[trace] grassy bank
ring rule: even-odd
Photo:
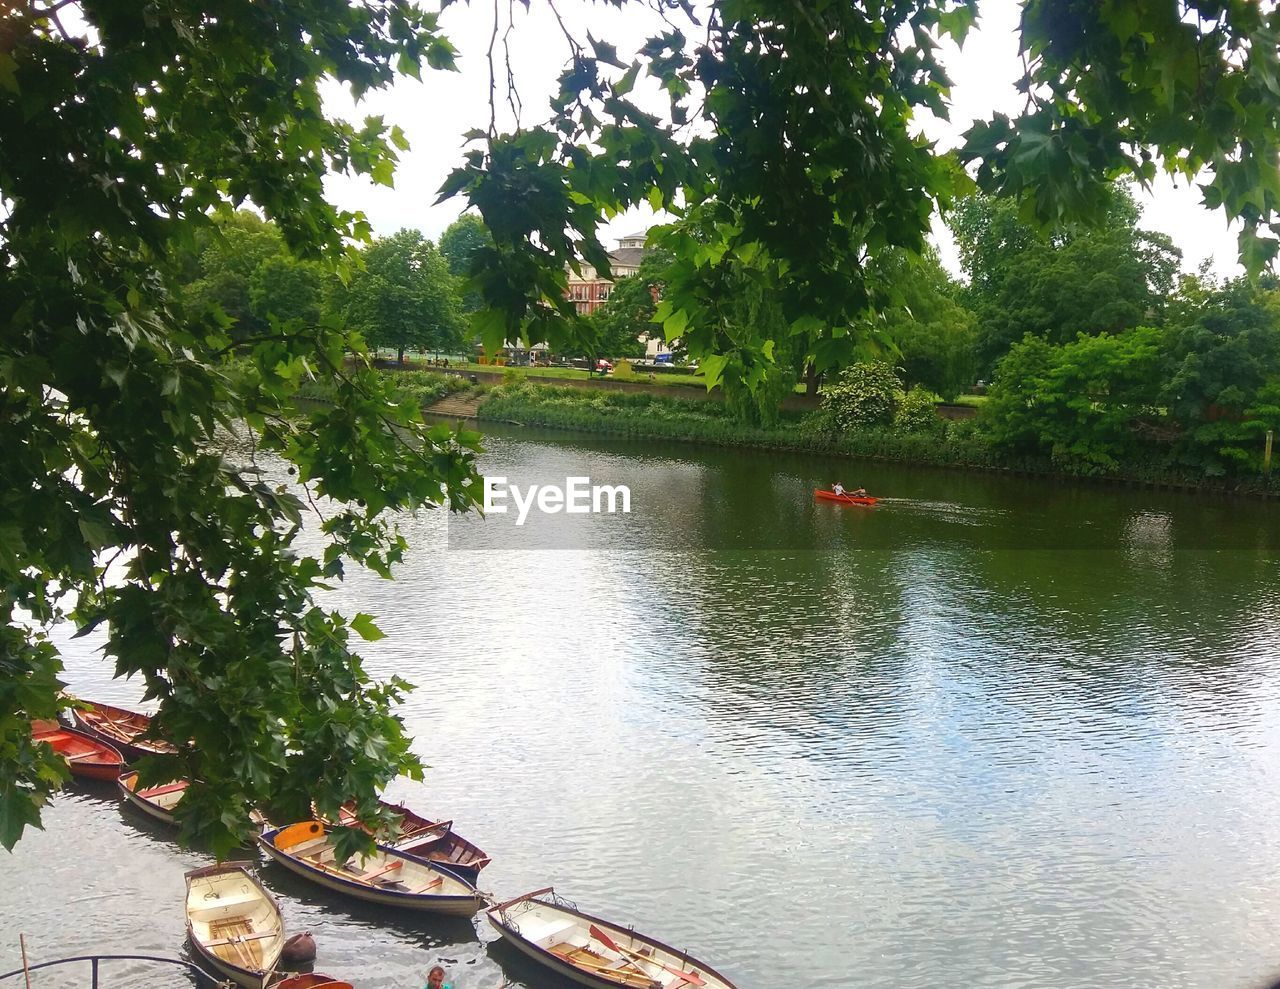
[[[936,428],[921,432],[904,432],[891,428],[858,430],[833,435],[814,413],[785,415],[775,427],[750,426],[734,419],[723,404],[682,400],[672,397],[548,387],[522,382],[493,389],[483,398],[478,411],[479,418],[641,439],[692,442],[983,470],[1025,473],[1207,491],[1280,496],[1280,485],[1274,479],[1269,486],[1263,479],[1209,479],[1159,463],[1127,465],[1125,471],[1108,474],[1065,469],[1046,458],[1012,458],[993,447],[974,420],[938,421]]]

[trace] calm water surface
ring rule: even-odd
[[[419,683],[404,712],[430,770],[425,786],[404,781],[391,795],[455,825],[496,857],[480,885],[505,897],[550,884],[583,907],[691,949],[747,989],[770,987],[1256,987],[1280,975],[1280,544],[1274,506],[943,472],[492,429],[483,467],[520,484],[579,476],[632,486],[631,515],[449,521],[435,512],[403,521],[413,548],[395,583],[357,574],[332,596],[346,612],[372,611],[389,637],[365,648],[375,670]],[[182,871],[208,861],[117,804],[111,790],[74,789],[47,811],[46,827],[0,858],[0,970],[16,966],[18,931],[38,958],[94,949],[182,953]],[[397,915],[342,901],[264,862],[260,875],[281,898],[290,930],[312,930],[321,949],[317,967],[372,989],[421,986],[427,965],[442,959],[457,989],[560,986],[493,941],[488,925]],[[64,642],[70,687],[91,699],[133,703],[141,688],[111,680],[90,639]],[[838,478],[892,496],[871,511],[814,503],[811,490]]]

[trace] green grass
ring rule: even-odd
[[[988,400],[988,396],[975,394],[965,394],[956,398],[952,404],[968,406],[977,408],[985,404]]]

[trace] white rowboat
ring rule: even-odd
[[[188,936],[195,951],[208,967],[246,989],[263,989],[280,958],[285,941],[284,927],[279,905],[247,870],[238,865],[224,864],[186,872],[186,911]]]
[[[507,942],[533,959],[580,985],[601,989],[736,989],[732,983],[697,959],[653,939],[579,911],[555,897],[553,888],[546,888],[497,905],[487,911],[488,920]]]
[[[331,829],[320,821],[306,821],[280,828],[267,829],[259,837],[259,842],[268,855],[290,870],[324,887],[368,902],[413,910],[471,917],[484,905],[484,897],[475,887],[461,877],[431,863],[383,845],[376,845],[373,854],[357,860],[340,862],[335,859]]]
[[[124,800],[148,815],[171,826],[176,825],[173,810],[182,798],[188,785],[187,781],[183,780],[148,788],[138,789],[138,771],[127,771],[118,778],[118,787]]]

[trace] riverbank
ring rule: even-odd
[[[865,459],[1163,489],[1269,498],[1280,496],[1280,483],[1259,478],[1212,479],[1157,463],[1132,464],[1117,472],[1070,470],[1046,458],[1012,457],[993,447],[974,420],[938,420],[936,427],[911,433],[885,427],[831,434],[814,413],[784,410],[776,427],[758,427],[737,421],[723,404],[683,400],[663,396],[569,389],[523,382],[503,385],[484,394],[476,407],[476,418],[640,439],[699,443]]]

